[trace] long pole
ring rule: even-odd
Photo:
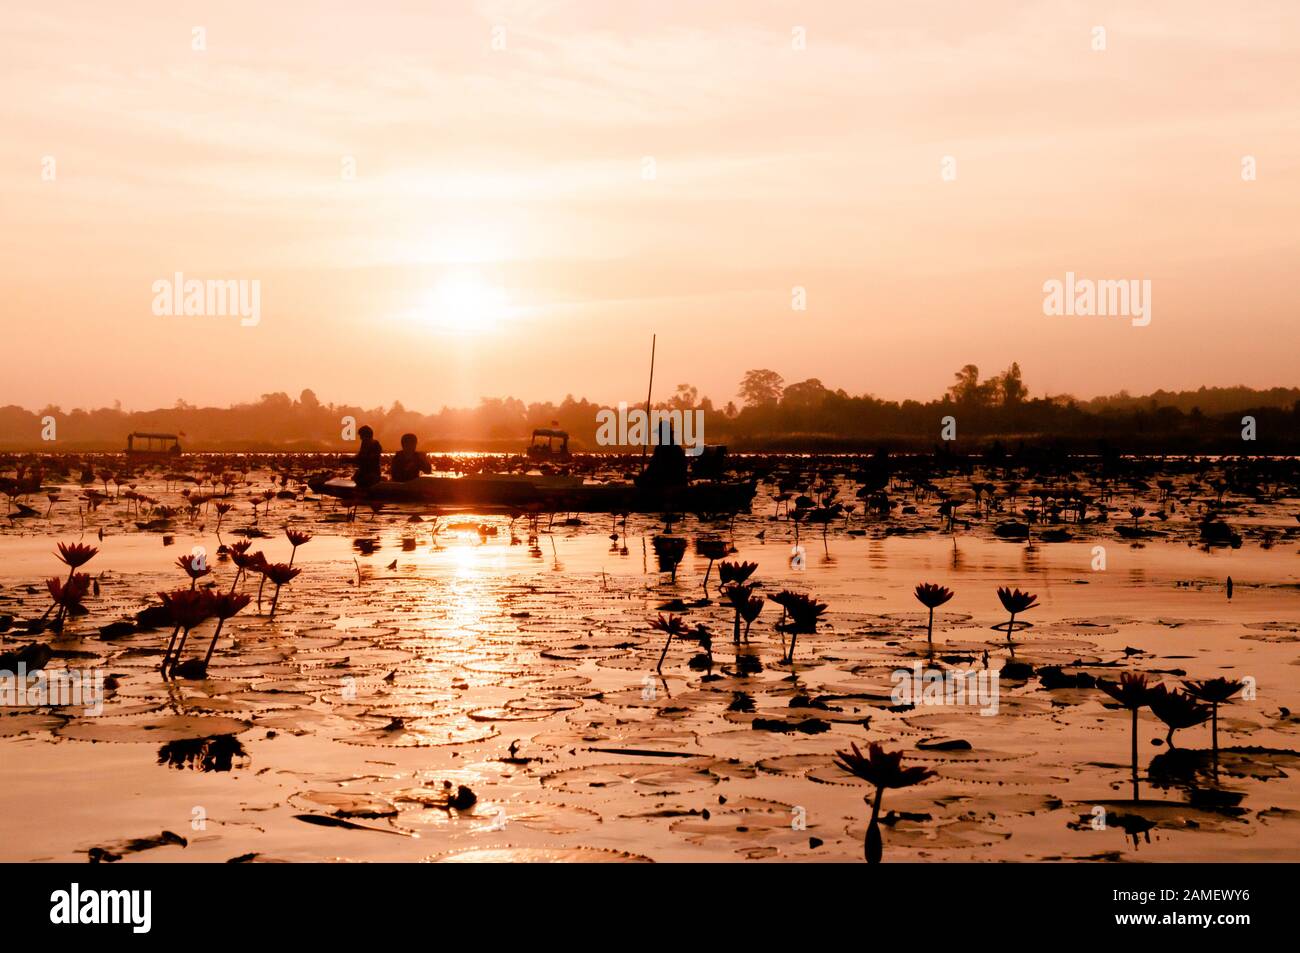
[[[652,336],[652,352],[646,406],[646,425],[649,426],[651,418],[650,415],[651,399],[653,384],[653,379],[657,338],[657,334]],[[650,436],[648,432],[646,435],[646,442],[642,448],[642,470],[644,473],[646,451],[650,440]]]

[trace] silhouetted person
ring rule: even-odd
[[[358,488],[368,488],[382,480],[382,469],[381,464],[382,446],[373,436],[373,430],[368,426],[363,426],[357,431],[361,441],[361,445],[353,460],[357,467],[353,479]]]
[[[401,450],[394,454],[390,467],[390,479],[397,482],[404,482],[417,479],[421,473],[432,473],[432,467],[425,453],[416,449],[417,439],[415,435],[408,433],[401,437]]]
[[[644,472],[636,480],[637,486],[654,489],[685,485],[688,480],[688,467],[684,448],[673,440],[670,423],[666,441],[663,424],[661,424],[659,441]]]

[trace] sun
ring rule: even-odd
[[[445,275],[431,291],[419,311],[418,316],[428,326],[443,332],[457,334],[480,334],[497,330],[509,314],[510,306],[509,298],[504,289],[489,283],[475,271],[457,271]]]

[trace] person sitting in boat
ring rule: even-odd
[[[688,466],[684,449],[673,437],[670,424],[666,436],[662,423],[659,439],[646,470],[635,479],[635,483],[641,488],[659,488],[685,485],[688,481]]]
[[[418,478],[421,473],[432,473],[432,467],[425,453],[417,450],[417,436],[408,432],[401,437],[401,450],[394,454],[390,466],[390,480],[397,482],[407,482]]]
[[[352,461],[357,467],[353,477],[354,482],[358,488],[369,488],[382,480],[382,445],[374,438],[372,428],[363,425],[358,431],[358,435],[361,440],[361,446]]]

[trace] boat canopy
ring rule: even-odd
[[[144,432],[133,432],[128,435],[127,452],[164,453],[180,453],[180,447],[177,434],[167,433]],[[136,440],[142,441],[145,445],[140,448],[136,447]],[[161,446],[155,447],[155,441]]]
[[[532,441],[527,450],[528,457],[536,461],[566,461],[569,457],[568,443],[570,434],[563,430],[552,428],[537,428],[533,430]]]

